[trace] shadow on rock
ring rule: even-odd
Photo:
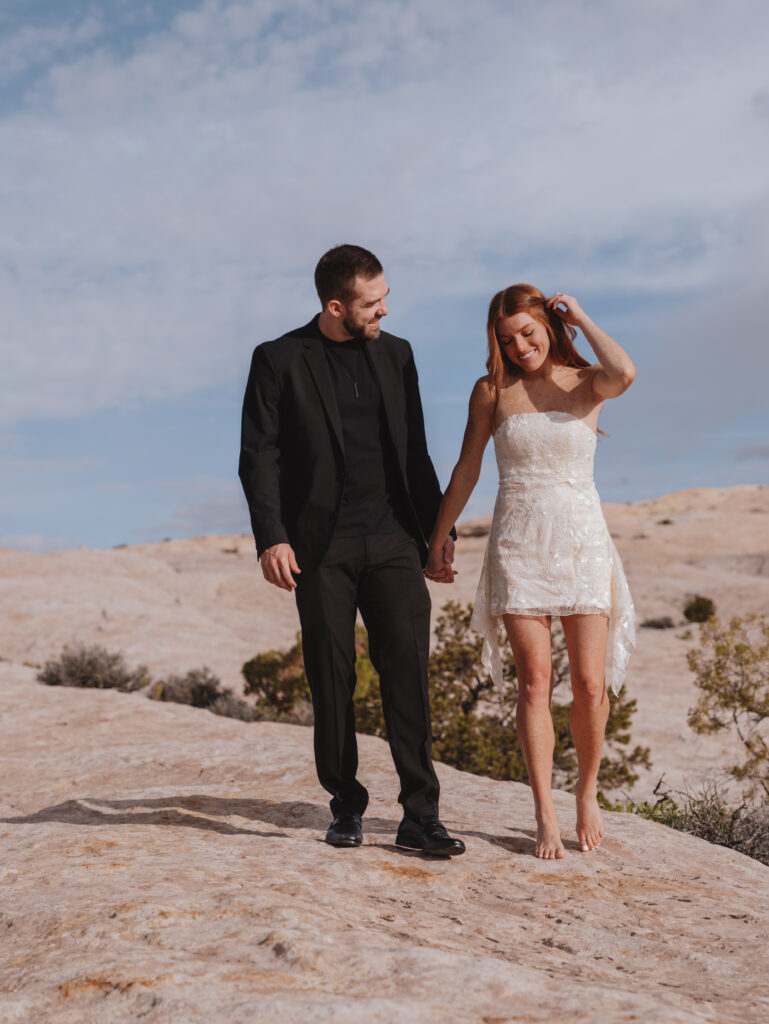
[[[324,806],[298,801],[278,802],[191,794],[147,799],[135,798],[120,800],[82,797],[64,802],[28,815],[2,818],[3,823],[16,824],[52,822],[81,825],[133,825],[142,824],[199,828],[230,835],[234,834],[253,835],[270,838],[287,838],[286,832],[266,832],[237,826],[220,819],[234,816],[272,825],[282,829],[315,829],[325,832],[331,821],[331,812]],[[395,832],[398,821],[374,817],[365,819],[365,830],[372,832]]]
[[[456,833],[464,837],[474,837],[495,846],[499,846],[509,852],[521,855],[534,855],[536,833],[522,828],[517,835],[509,836],[494,835],[478,831],[462,830]]]
[[[239,827],[228,822],[203,816],[207,813],[218,813],[224,815],[235,813],[225,810],[207,812],[196,808],[184,808],[185,801],[172,798],[145,801],[140,799],[115,801],[85,798],[69,800],[28,815],[0,819],[3,823],[16,824],[34,824],[52,822],[76,825],[98,826],[133,825],[156,825],[196,828],[228,835],[248,835],[269,838],[288,838],[285,833],[260,831],[256,829]]]

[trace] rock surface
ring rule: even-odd
[[[123,650],[130,664],[146,663],[154,673],[176,673],[207,664],[232,688],[242,690],[241,665],[257,652],[293,643],[298,626],[293,597],[263,582],[250,536],[211,536],[105,551],[75,551],[38,555],[0,550],[0,659],[38,666],[73,639]],[[686,725],[686,714],[697,698],[686,663],[686,652],[697,639],[681,640],[684,601],[697,592],[713,598],[722,617],[769,609],[769,486],[692,490],[627,505],[605,505],[605,513],[625,565],[640,622],[670,615],[679,629],[639,629],[639,646],[631,660],[626,686],[638,703],[632,739],[651,748],[654,767],[643,775],[631,795],[646,798],[662,773],[670,785],[696,784],[704,775],[716,773],[730,752],[728,741],[718,736],[696,736]],[[462,529],[457,548],[458,576],[453,587],[431,584],[435,616],[445,600],[473,601],[486,541],[487,520],[474,521]]]
[[[265,723],[246,724],[184,706],[158,704],[136,695],[42,687],[28,668],[2,664],[0,668],[0,745],[5,755],[0,824],[3,855],[0,870],[0,1023],[7,1024],[108,1024],[132,1021],[173,1024],[465,1022],[621,1022],[741,1024],[769,1019],[769,869],[742,856],[629,815],[607,815],[607,839],[595,854],[579,854],[573,833],[573,798],[556,794],[569,855],[562,862],[538,862],[532,855],[534,826],[529,790],[520,784],[495,782],[440,766],[443,820],[468,843],[467,855],[446,863],[395,848],[397,782],[384,741],[361,738],[361,776],[372,796],[361,849],[335,850],[321,841],[330,813],[313,771],[310,729]]]

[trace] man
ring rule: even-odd
[[[405,812],[396,837],[397,845],[444,857],[464,852],[464,844],[448,834],[438,818],[439,786],[430,757],[431,733],[427,678],[430,600],[422,571],[429,537],[442,495],[426,445],[417,374],[409,342],[381,331],[389,291],[379,260],[359,246],[341,245],[328,251],[318,263],[314,279],[323,310],[309,324],[255,348],[244,400],[239,474],[246,494],[263,575],[269,583],[295,593],[301,628],[305,668],[312,695],[316,765],[320,783],[331,795],[332,822],[325,840],[335,846],[360,846],[368,793],[356,778],[358,761],[352,696],[355,686],[355,619],[359,608],[368,632],[371,659],[379,675],[388,739],[401,786],[399,798]],[[452,580],[453,541],[445,547],[443,579]]]

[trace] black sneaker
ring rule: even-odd
[[[354,847],[362,844],[362,815],[353,813],[342,813],[335,816],[325,836],[325,842],[337,847]]]
[[[405,816],[399,826],[395,844],[403,848],[420,850],[427,855],[449,857],[463,854],[466,848],[464,843],[460,840],[450,836],[437,816],[422,816],[418,822]]]

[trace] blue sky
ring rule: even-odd
[[[0,338],[3,371],[0,377],[0,546],[37,550],[249,529],[236,475],[241,395],[252,347],[310,319],[317,308],[311,274],[319,254],[342,240],[365,244],[382,258],[392,291],[387,329],[412,339],[419,367],[431,451],[444,484],[459,450],[469,390],[484,368],[484,320],[490,295],[515,280],[576,294],[590,314],[629,349],[640,371],[632,390],[605,408],[597,460],[598,487],[605,500],[635,500],[689,487],[765,482],[769,477],[769,349],[763,299],[769,267],[769,7],[758,0],[610,0],[474,0],[208,0],[202,2],[18,2],[0,7]],[[467,514],[489,512],[496,484],[490,458]]]

